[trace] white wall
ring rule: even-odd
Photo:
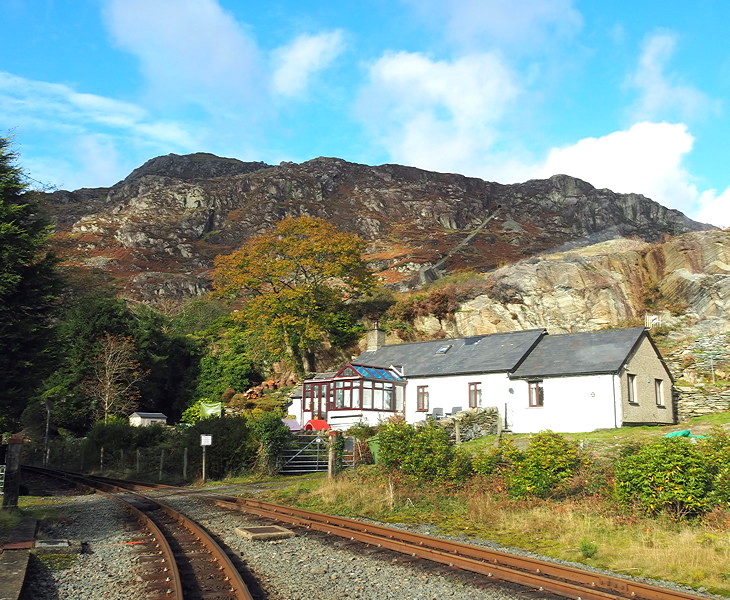
[[[365,423],[375,426],[398,413],[392,411],[358,410],[337,410],[329,411],[327,418],[327,422],[333,430],[345,430],[358,423]],[[312,411],[301,411],[301,403],[298,413],[302,417],[297,419],[302,427],[312,418]],[[295,414],[291,410],[289,414]]]
[[[617,376],[609,374],[600,375],[547,378],[543,380],[544,402],[543,407],[530,407],[528,399],[528,386],[526,381],[513,381],[515,394],[510,395],[507,418],[510,429],[515,433],[534,433],[549,429],[556,432],[587,432],[604,428],[613,428],[621,425],[621,408],[620,395],[617,390],[620,383]]]
[[[481,407],[498,407],[501,414],[509,392],[509,388],[513,386],[515,382],[510,381],[505,372],[494,374],[480,374],[422,378],[408,378],[408,382],[405,392],[405,414],[407,422],[412,423],[425,420],[427,414],[432,413],[434,408],[442,408],[445,415],[451,413],[454,406],[466,411],[469,407],[469,383],[480,383],[482,392],[481,401]],[[428,386],[429,400],[428,412],[417,412],[417,386]]]

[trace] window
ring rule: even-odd
[[[417,386],[417,411],[427,412],[429,408],[429,401],[428,386]]]
[[[654,379],[655,387],[655,391],[656,405],[659,407],[665,407],[664,394],[664,388],[662,379]]]
[[[481,399],[482,391],[481,392],[480,382],[468,383],[468,404],[469,408],[476,408],[482,405]]]
[[[638,404],[637,387],[637,382],[635,374],[627,374],[628,388],[628,402],[634,404]]]
[[[543,386],[542,381],[532,381],[528,383],[529,407],[542,407],[544,404],[544,397]]]

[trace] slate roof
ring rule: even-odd
[[[572,334],[546,335],[515,371],[510,375],[514,378],[535,378],[589,374],[616,373],[628,359],[645,331],[642,327],[595,331]]]
[[[352,362],[359,364],[383,367],[394,365],[402,366],[405,378],[445,375],[455,375],[477,373],[508,372],[514,369],[545,333],[544,329],[532,330],[484,335],[383,346],[375,351],[365,351]]]
[[[137,416],[141,418],[148,418],[167,419],[166,415],[162,413],[140,412],[134,412],[131,416]]]

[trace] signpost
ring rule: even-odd
[[[200,439],[200,444],[202,448],[202,480],[204,484],[206,481],[206,447],[212,445],[212,435],[208,434],[201,434]]]

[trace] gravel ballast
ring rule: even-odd
[[[158,499],[192,516],[230,548],[258,582],[263,592],[253,592],[256,597],[271,600],[324,600],[347,599],[372,600],[425,600],[446,598],[456,600],[488,599],[499,600],[516,600],[525,596],[525,590],[509,585],[493,584],[480,577],[461,571],[452,571],[445,567],[308,531],[295,529],[296,537],[272,541],[250,540],[236,535],[236,528],[265,524],[254,516],[217,507],[197,495],[161,492]],[[35,563],[23,600],[110,599],[144,598],[143,572],[134,546],[128,543],[139,539],[139,533],[125,529],[125,513],[116,500],[99,496],[68,497],[57,507],[69,517],[55,523],[39,536],[82,541],[86,550],[69,568],[51,570]],[[530,590],[530,599],[554,597]],[[471,543],[494,547],[489,541],[467,540]],[[428,527],[409,527],[423,533],[432,533]],[[666,583],[670,587],[700,595],[695,591]],[[518,554],[531,554],[509,549]]]

